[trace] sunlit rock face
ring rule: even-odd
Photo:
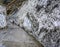
[[[60,47],[60,0],[29,0],[23,5],[22,6],[20,10],[19,8],[19,12],[15,15],[18,17],[16,24],[19,24],[20,28],[21,27],[27,32],[31,35],[35,37],[38,41],[44,45],[44,47]]]

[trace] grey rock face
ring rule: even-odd
[[[20,24],[20,27],[23,27],[25,31],[27,31],[29,34],[33,36],[41,43],[44,45],[44,47],[60,47],[59,45],[60,45],[60,0],[28,0],[27,3],[23,5],[17,14],[18,19],[17,19],[19,22],[18,22]],[[27,23],[28,25],[26,26],[26,24],[23,23]],[[27,18],[25,19],[25,17]],[[29,21],[29,22],[28,21]],[[30,25],[30,26],[29,26]]]

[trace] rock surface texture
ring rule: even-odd
[[[0,28],[2,28],[6,27],[7,23],[6,22],[6,8],[5,7],[0,5]]]
[[[13,19],[13,21],[27,32],[31,35],[35,37],[39,42],[43,44],[44,47],[60,47],[60,0],[29,0],[23,5],[22,6],[20,10],[19,8],[19,12],[12,17],[16,17],[15,16],[17,17]]]
[[[0,47],[44,47],[42,45],[35,40],[35,38],[33,38],[33,37],[28,35],[24,30],[17,26],[11,23],[10,22],[7,29],[0,30]]]

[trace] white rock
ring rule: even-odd
[[[31,28],[31,24],[30,20],[26,17],[24,19],[23,26],[28,29],[30,30]]]
[[[7,24],[6,22],[6,18],[5,15],[1,14],[0,15],[0,28],[4,28]]]
[[[54,21],[54,25],[56,26],[60,26],[60,21]]]
[[[0,28],[3,28],[7,25],[6,20],[6,7],[0,5]]]

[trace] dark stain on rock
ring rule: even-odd
[[[54,7],[52,9],[52,10],[56,8],[57,6],[58,8],[58,4],[54,5]]]
[[[49,30],[43,27],[40,29],[39,35],[38,33],[38,37],[40,34],[41,33],[45,31],[47,33],[48,31]]]
[[[47,2],[47,6],[51,5],[51,0],[48,0]]]
[[[38,13],[42,7],[43,8],[44,7],[37,4],[36,9]]]
[[[59,7],[58,2],[57,0],[48,0],[47,3],[45,10],[46,13],[52,13],[53,10],[57,7]]]

